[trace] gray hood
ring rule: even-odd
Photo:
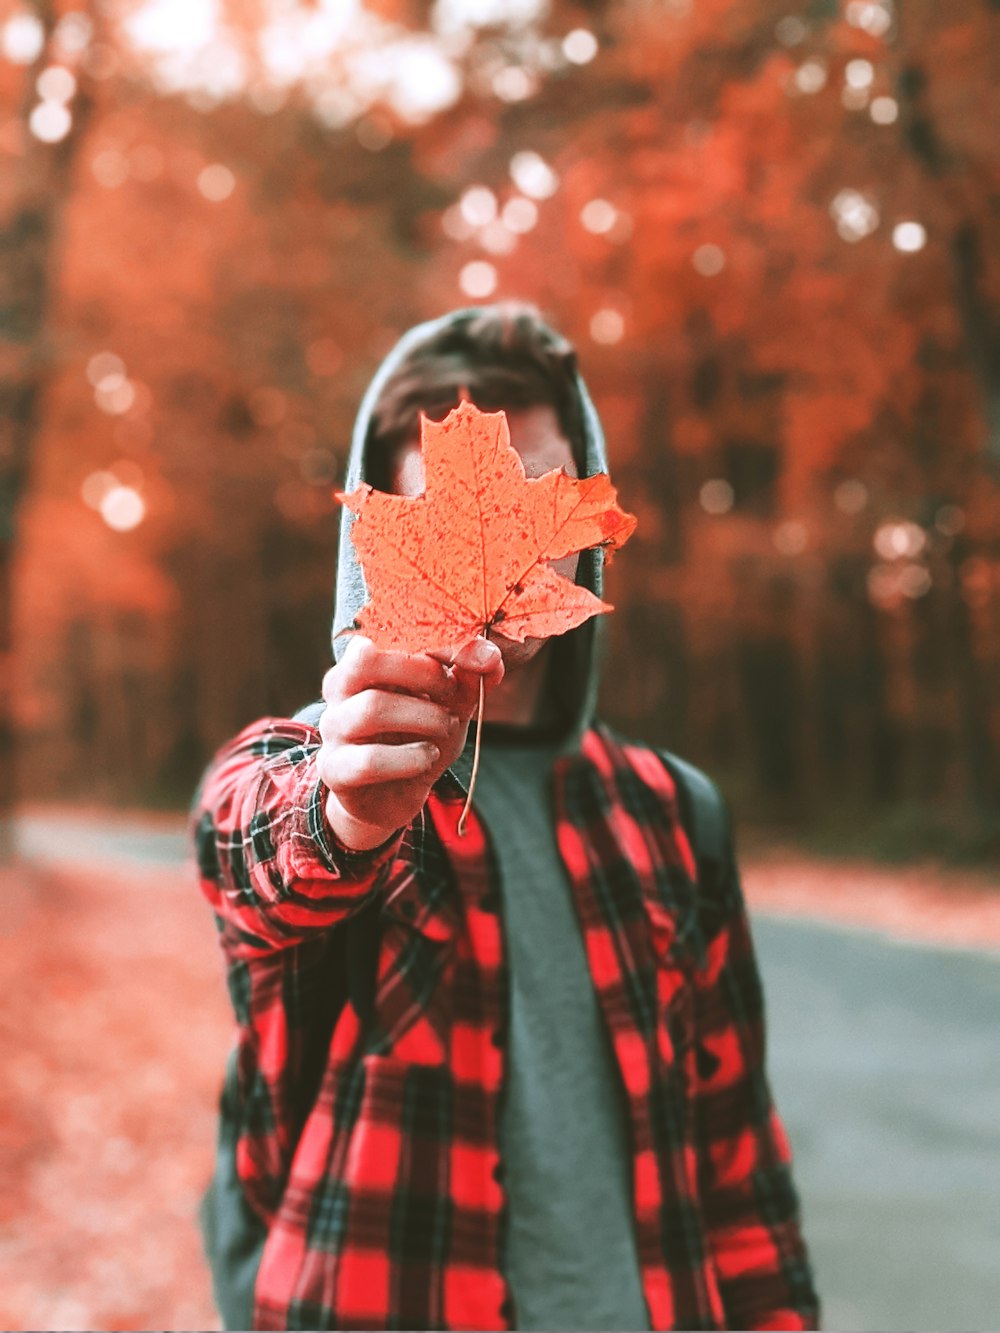
[[[564,708],[564,722],[560,729],[560,748],[565,752],[575,751],[594,716],[606,616],[599,615],[554,640],[549,681],[559,685],[549,696],[558,699]],[[482,307],[469,307],[411,328],[386,356],[365,393],[354,426],[343,489],[349,493],[366,479],[366,460],[373,413],[385,387],[407,356],[419,345],[450,326],[482,313]],[[335,659],[340,660],[349,640],[339,636],[353,624],[368,595],[362,571],[350,536],[354,515],[342,505],[333,630]],[[578,460],[582,476],[609,472],[602,426],[582,378],[576,373],[575,380],[583,426],[583,458]],[[601,597],[603,582],[603,552],[597,548],[580,553],[576,582]],[[454,768],[461,781],[466,764],[459,761]],[[463,759],[469,756],[474,728],[470,728],[470,741]]]

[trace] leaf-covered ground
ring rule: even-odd
[[[218,1327],[193,1218],[212,1155],[216,1091],[230,1038],[229,1017],[211,918],[183,868],[72,872],[59,867],[6,875],[0,958],[0,1138],[4,1145],[0,1170],[0,1326],[7,1328],[117,1328],[206,1329]]]
[[[0,960],[0,1142],[0,1328],[210,1329],[217,1326],[194,1219],[212,1155],[216,1095],[231,1032],[221,968],[210,917],[186,868],[108,862],[107,866],[32,865],[4,876]],[[745,859],[747,892],[758,910],[815,914],[950,943],[1000,948],[1000,896],[984,895],[984,878],[816,862],[786,853]]]

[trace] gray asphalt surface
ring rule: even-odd
[[[96,818],[85,814],[60,813],[30,813],[20,816],[17,822],[17,839],[20,852],[31,860],[56,864],[68,860],[84,864],[107,863],[110,858],[130,865],[143,864],[163,865],[180,864],[191,855],[184,819],[170,817],[153,824],[126,815]]]
[[[881,935],[757,914],[753,926],[768,1005],[769,1065],[772,1089],[795,1152],[795,1176],[823,1307],[823,1326],[832,1330],[1000,1330],[1000,956],[892,942]],[[125,818],[98,823],[84,816],[28,816],[19,823],[22,849],[38,859],[98,862],[177,864],[189,854],[182,825],[150,827]]]
[[[768,1005],[770,1082],[796,1154],[796,1178],[823,1306],[823,1327],[844,1330],[967,1330],[1000,1328],[1000,962],[993,956],[894,943],[876,935],[757,916],[754,931]]]

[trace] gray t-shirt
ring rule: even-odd
[[[501,870],[504,924],[511,979],[508,1062],[500,1125],[500,1144],[507,1195],[506,1264],[518,1329],[645,1330],[651,1327],[640,1280],[631,1201],[631,1158],[624,1092],[587,964],[580,926],[556,843],[550,775],[556,746],[494,743],[483,745],[475,801],[495,844]]]

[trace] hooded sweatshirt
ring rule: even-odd
[[[593,715],[598,683],[598,656],[603,616],[548,644],[547,694],[551,713],[556,699],[563,705],[545,727],[490,726],[487,709],[474,803],[499,857],[505,943],[510,971],[508,1074],[501,1093],[500,1142],[507,1199],[503,1252],[519,1329],[649,1329],[633,1232],[627,1116],[619,1079],[587,965],[581,931],[557,847],[550,786],[552,765],[558,755],[576,752]],[[409,352],[440,332],[480,313],[474,307],[413,328],[386,358],[363,401],[355,424],[344,489],[351,492],[365,479],[372,414],[385,386]],[[342,512],[334,632],[338,657],[347,643],[336,635],[351,624],[369,596],[349,532],[355,516],[345,507]],[[581,477],[608,471],[603,433],[585,384],[575,375],[583,439],[572,443]],[[602,592],[602,552],[581,552],[576,580],[600,597]],[[468,788],[475,728],[470,726],[467,748],[451,770],[463,788]]]

